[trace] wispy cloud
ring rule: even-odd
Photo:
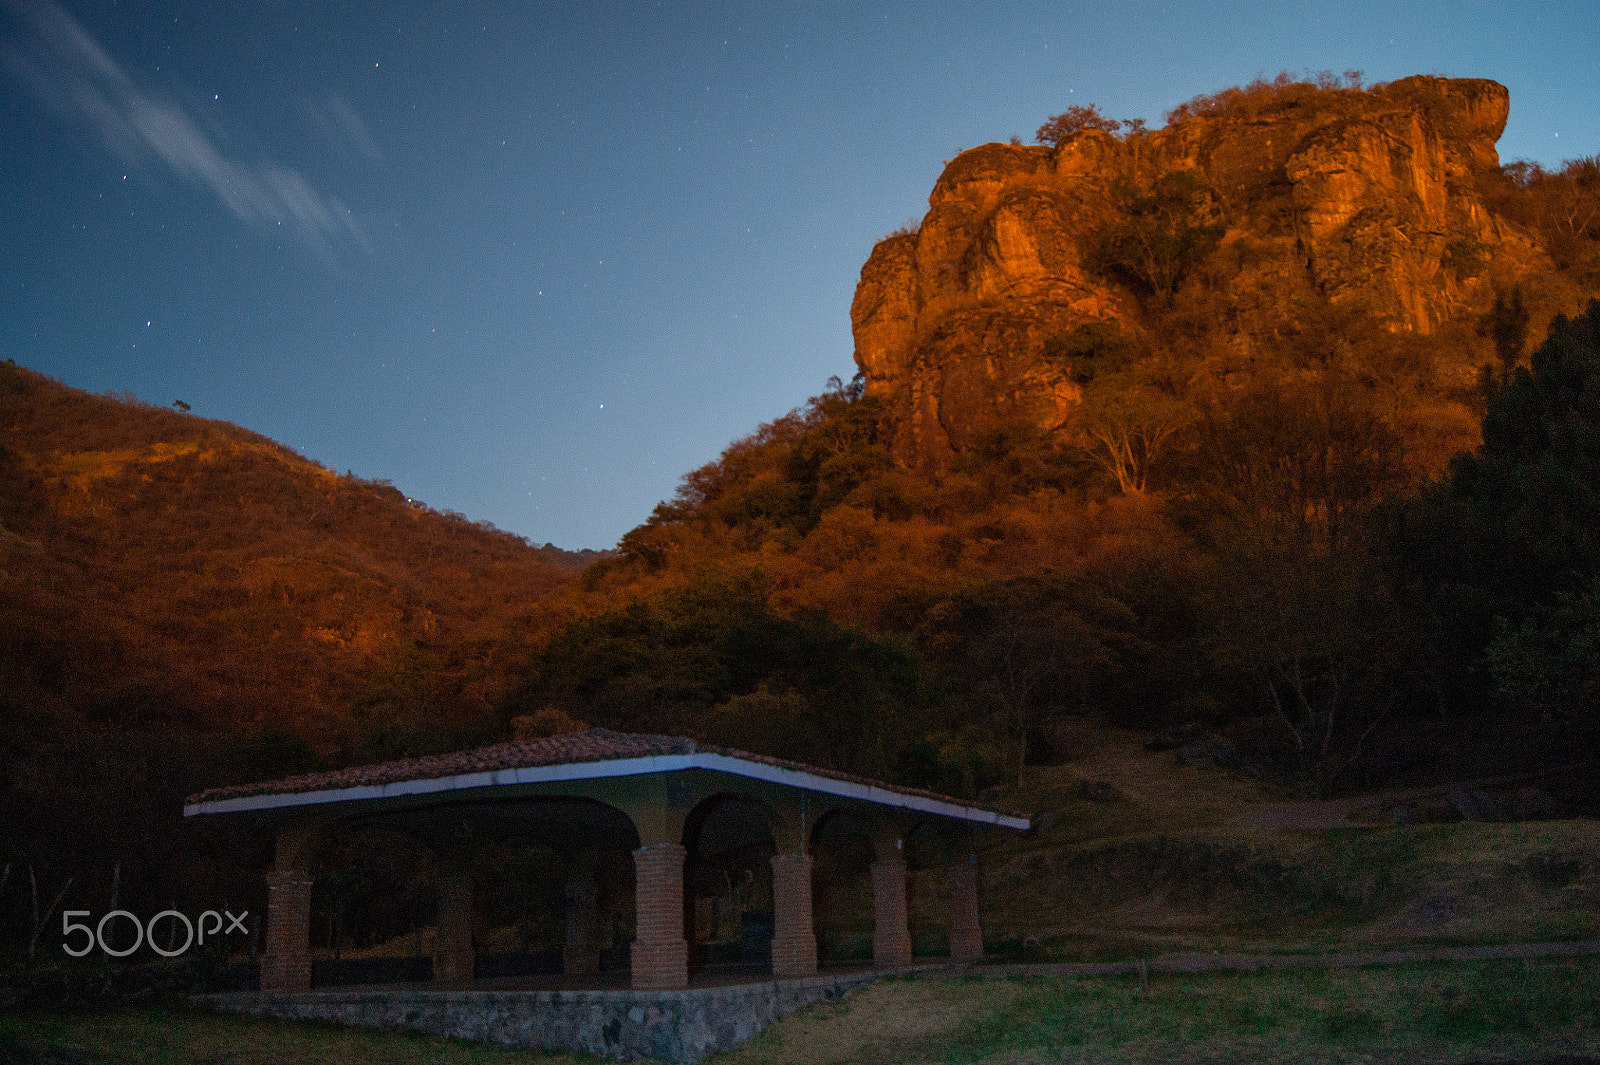
[[[0,46],[0,63],[54,115],[88,126],[112,152],[129,164],[157,160],[184,181],[209,192],[238,219],[260,230],[290,234],[323,259],[333,260],[342,246],[368,246],[359,225],[340,200],[313,187],[298,171],[267,163],[244,164],[226,156],[180,104],[139,87],[70,14],[52,0],[0,0],[0,5],[21,32]],[[341,121],[372,142],[356,114],[345,105]]]
[[[388,161],[366,124],[344,96],[337,92],[330,92],[323,103],[308,101],[307,107],[315,123],[329,140],[346,148],[352,149],[374,167],[382,171],[389,171]]]

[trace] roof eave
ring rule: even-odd
[[[948,799],[902,792],[882,785],[838,779],[793,768],[752,761],[721,753],[697,752],[501,769],[315,791],[275,793],[200,801],[184,805],[185,817],[250,812],[313,805],[376,800],[487,787],[596,779],[700,769],[775,783],[815,792],[966,821],[1026,831],[1031,823],[1028,818],[966,805]]]

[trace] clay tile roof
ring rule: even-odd
[[[187,804],[250,796],[317,792],[508,769],[690,753],[697,748],[691,740],[666,736],[615,733],[604,729],[590,730],[528,741],[505,743],[463,751],[418,757],[273,780],[209,789],[187,798]]]
[[[861,776],[671,736],[620,733],[599,728],[529,741],[504,743],[480,748],[211,789],[189,796],[186,805],[253,796],[300,794],[386,784],[500,770],[696,753],[719,754],[754,763],[802,772],[818,777],[875,787],[902,795],[915,796],[1005,814],[1012,812],[915,788],[892,785]]]

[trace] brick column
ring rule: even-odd
[[[433,978],[438,981],[471,981],[475,974],[475,955],[472,936],[473,883],[470,876],[456,875],[441,878],[437,881],[438,901],[437,931],[434,956]]]
[[[679,990],[688,987],[688,945],[684,935],[683,872],[686,850],[679,844],[665,843],[642,847],[634,852],[636,867],[636,937],[631,949],[631,984],[634,989]]]
[[[952,962],[961,963],[980,961],[983,955],[983,944],[978,912],[978,888],[977,867],[974,861],[947,867],[950,907],[950,954]]]
[[[908,966],[912,959],[912,949],[907,917],[906,866],[904,860],[896,858],[874,863],[871,867],[873,884],[875,919],[873,960],[875,966],[882,968]]]
[[[309,945],[309,926],[312,877],[304,871],[280,871],[267,874],[268,906],[265,952],[260,964],[260,989],[265,992],[307,991],[311,985],[311,959]]]
[[[772,973],[775,978],[795,978],[815,975],[817,971],[817,948],[813,922],[812,889],[813,860],[809,855],[792,853],[773,856],[774,937],[772,941]]]
[[[566,925],[563,955],[563,971],[568,974],[594,974],[600,972],[599,926],[597,901],[598,891],[593,877],[576,876],[568,881],[565,890],[565,913]]]

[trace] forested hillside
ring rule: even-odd
[[[1046,122],[1036,146],[987,144],[949,162],[923,221],[883,239],[864,268],[853,311],[860,375],[732,445],[622,540],[623,555],[585,575],[598,616],[574,623],[541,650],[502,715],[554,705],[570,716],[623,727],[637,720],[957,790],[1019,773],[1026,763],[1066,756],[1052,733],[1073,715],[1124,725],[1192,724],[1226,736],[1245,768],[1318,793],[1389,780],[1535,766],[1593,740],[1581,694],[1593,688],[1594,493],[1590,315],[1568,323],[1600,289],[1600,166],[1586,158],[1552,171],[1496,158],[1508,94],[1495,82],[1416,78],[1366,89],[1355,77],[1278,78],[1195,98],[1155,131],[1078,106]],[[864,669],[843,656],[795,662],[740,653],[770,617],[892,656],[905,683],[844,705],[833,693]],[[817,749],[815,738],[844,723],[863,740]]]
[[[17,876],[29,865],[54,879],[108,876],[115,861],[142,891],[183,880],[189,859],[177,821],[183,795],[197,786],[485,741],[489,704],[505,685],[510,663],[534,644],[544,624],[539,608],[595,558],[530,546],[518,537],[410,502],[395,488],[330,471],[253,432],[124,397],[91,396],[13,365],[0,365],[0,833]]]
[[[503,666],[479,646],[528,629],[528,611],[594,558],[532,547],[516,536],[411,502],[389,484],[338,475],[239,427],[121,398],[88,396],[17,367],[0,367],[0,599],[8,696],[46,705],[85,722],[121,728],[172,726],[245,733],[268,726],[301,735],[326,753],[382,742],[381,729],[399,727],[410,702],[427,702],[431,727],[480,715],[504,679]]]

